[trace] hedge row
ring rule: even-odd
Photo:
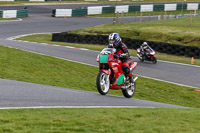
[[[200,58],[200,47],[194,46],[186,46],[174,44],[167,43],[161,42],[157,42],[143,40],[135,39],[128,38],[122,37],[122,41],[126,44],[129,49],[135,49],[139,48],[144,41],[146,41],[154,50],[159,52],[164,53],[180,56],[192,57],[196,58]],[[67,32],[62,32],[64,33],[54,33],[52,37],[52,41],[67,42],[72,43],[91,44],[97,44],[104,45],[108,44],[108,36],[102,35],[87,35],[71,34]]]

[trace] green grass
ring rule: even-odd
[[[190,18],[169,19],[167,20],[165,25],[163,20],[149,21],[144,22],[140,23],[141,22],[131,23],[132,22],[122,24],[118,24],[112,25],[114,24],[109,24],[101,25],[84,29],[83,29],[72,31],[72,33],[85,34],[101,34],[108,35],[113,32],[116,32],[120,34],[120,36],[138,39],[142,39],[151,41],[155,41],[166,42],[185,45],[196,46],[200,46],[200,25],[199,20],[200,22],[200,17],[194,17],[193,20],[192,26],[188,25],[190,24]]]
[[[17,19],[11,18],[0,18],[0,21],[11,20],[15,20]]]
[[[0,51],[0,78],[7,79],[29,82],[47,85],[62,87],[75,89],[87,91],[97,92],[96,85],[96,77],[98,73],[98,67],[94,67],[72,62],[41,55],[31,53],[13,49],[0,46]],[[137,81],[137,87],[134,98],[166,103],[191,107],[200,107],[200,93],[196,92],[194,88],[189,88],[154,80],[141,77]],[[110,90],[109,94],[117,95],[119,96],[123,96],[121,91]]]
[[[24,132],[39,133],[60,132],[84,132],[88,133],[99,132],[114,132],[118,133],[135,132],[139,133],[148,132],[160,132],[164,133],[173,132],[182,132],[180,133],[188,132],[195,133],[199,131],[200,113],[199,109],[183,109],[151,108],[135,108],[107,109],[103,108],[99,109],[71,109],[26,109],[0,110],[0,132],[15,132],[19,133]],[[95,82],[96,76],[98,72],[98,68],[63,60],[52,57],[40,55],[10,48],[0,46],[0,78],[10,79],[35,83],[55,86],[72,88],[82,90],[97,92]],[[140,77],[137,81],[137,89],[134,98],[143,99],[180,105],[198,108],[200,107],[200,93],[193,90],[193,88],[183,87],[167,83]],[[121,91],[110,91],[109,94],[119,95],[122,96]]]
[[[64,45],[76,47],[83,48],[85,48],[93,50],[101,51],[102,49],[106,47],[107,46],[102,45],[98,45],[84,44],[67,43],[61,42],[53,42],[51,41],[52,37],[52,35],[50,34],[41,34],[39,35],[31,35],[19,38],[16,40],[24,40],[34,42],[44,43],[53,44]],[[157,59],[166,61],[182,63],[186,64],[190,64],[191,62],[191,58],[187,57],[171,55],[160,53],[156,52],[156,55]],[[129,50],[129,51],[131,55],[132,56],[136,57],[137,56],[136,53],[137,53],[136,50],[130,49]],[[194,65],[200,65],[200,59],[194,59]]]
[[[95,76],[94,78],[92,77],[98,73],[97,68],[80,64],[53,58],[54,57],[43,56],[31,53],[13,49],[2,47],[0,47],[0,54],[1,52],[0,59],[0,78],[10,79],[14,80],[44,84],[53,86],[57,86],[69,88],[74,88],[81,89],[90,90],[94,89],[95,85],[93,82],[86,82],[90,80],[95,80]],[[87,72],[87,74],[82,70],[87,70],[87,69],[91,70]],[[90,86],[88,89],[86,87]]]
[[[0,110],[0,132],[12,132],[22,133],[26,132],[35,133],[95,133],[109,132],[118,133],[168,133],[172,132],[183,133],[197,133],[200,129],[199,125],[200,121],[200,109],[170,109],[152,108],[148,108],[118,109],[83,109],[77,108],[79,109],[31,109],[9,110]]]

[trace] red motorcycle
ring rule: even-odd
[[[153,64],[156,64],[157,62],[157,60],[155,56],[155,51],[152,49],[142,51],[141,48],[138,48],[137,51],[137,55],[139,59],[139,60],[143,62],[144,60],[148,61],[152,61]]]
[[[130,77],[125,76],[121,67],[122,61],[118,58],[114,58],[113,56],[116,51],[116,49],[112,48],[105,48],[98,54],[97,58],[97,62],[99,62],[99,72],[97,76],[96,81],[97,88],[99,92],[101,95],[105,95],[108,93],[109,89],[117,90],[121,89],[124,96],[128,98],[131,98],[134,94],[136,85],[135,81],[136,81],[138,77],[135,77],[134,79],[134,83],[130,83],[129,78]],[[137,62],[132,62],[130,68],[132,74],[134,70],[138,64]],[[122,54],[121,56],[126,56]]]

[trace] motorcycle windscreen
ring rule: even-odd
[[[100,55],[100,63],[107,63],[108,57],[108,55]]]

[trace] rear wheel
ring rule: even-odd
[[[97,76],[96,81],[96,85],[98,90],[101,95],[106,95],[108,93],[110,86],[110,82],[109,75],[108,75],[105,73],[101,71],[100,71]]]
[[[123,95],[127,98],[131,98],[134,94],[135,93],[136,83],[134,82],[130,87],[124,90],[122,90]]]

